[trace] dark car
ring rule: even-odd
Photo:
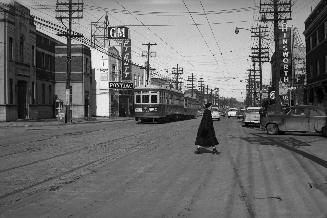
[[[327,117],[326,114],[322,108],[311,105],[298,105],[300,106],[291,107],[287,113],[279,114],[268,114],[265,126],[268,134],[276,134],[286,132],[315,132],[325,134],[326,132],[326,121]]]

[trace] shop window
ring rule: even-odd
[[[48,90],[48,94],[49,104],[52,104],[52,87],[53,86],[49,85]]]
[[[20,44],[19,48],[20,60],[22,62],[24,62],[24,42],[25,44],[24,40],[25,42],[24,36],[21,36],[20,39]]]
[[[45,104],[45,84],[42,84],[42,104]]]
[[[32,82],[31,93],[31,99],[32,97],[31,101],[32,99],[32,104],[36,103],[35,102],[35,84],[36,83]]]
[[[9,104],[13,104],[13,79],[10,79],[9,82]]]
[[[11,37],[9,37],[9,61],[13,61],[13,38]]]

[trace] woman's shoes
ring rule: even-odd
[[[218,152],[216,148],[213,148],[212,153],[213,154],[218,154]]]
[[[193,152],[196,154],[200,154],[200,148],[199,147]]]

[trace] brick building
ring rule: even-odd
[[[304,32],[306,44],[306,62],[307,80],[307,84],[305,94],[305,102],[309,104],[319,105],[325,107],[327,110],[327,0],[321,0],[316,7],[305,21],[305,30]]]
[[[96,113],[90,109],[94,109],[93,108],[90,103],[94,101],[95,96],[94,89],[92,88],[95,81],[91,65],[91,52],[90,48],[84,45],[72,45],[71,54],[72,58],[71,63],[71,80],[70,84],[72,88],[72,118],[79,118],[90,117]],[[66,80],[67,78],[66,72],[67,66],[67,47],[64,45],[59,45],[55,47],[55,94],[58,99],[65,101]]]
[[[20,119],[32,119],[49,118],[54,117],[54,109],[53,105],[54,93],[54,51],[55,45],[60,44],[58,41],[37,31],[34,24],[34,20],[30,14],[29,9],[20,4],[15,1],[10,1],[7,4],[3,3],[0,4],[0,34],[0,71],[0,121],[10,121]]]

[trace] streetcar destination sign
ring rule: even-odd
[[[128,28],[124,26],[119,26],[115,27],[108,27],[108,39],[128,39]]]
[[[109,88],[118,89],[133,89],[133,83],[119,82],[109,82]]]

